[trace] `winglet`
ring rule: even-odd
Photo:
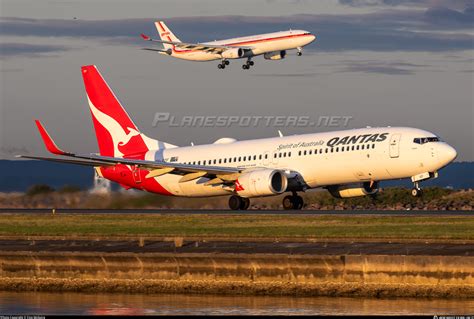
[[[150,41],[152,39],[150,37],[142,33],[143,34],[140,34],[143,39],[147,41]]]
[[[48,133],[39,120],[35,120],[35,122],[37,126],[44,143],[48,151],[54,154],[61,155],[72,155],[71,153],[65,152],[58,147],[52,139]]]

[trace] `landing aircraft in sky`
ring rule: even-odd
[[[229,207],[234,210],[245,210],[250,206],[250,198],[292,193],[283,199],[283,209],[302,209],[304,200],[296,193],[315,188],[326,188],[334,197],[345,198],[375,194],[379,190],[379,181],[395,179],[410,178],[414,184],[411,195],[419,197],[422,193],[419,182],[438,176],[438,170],[452,162],[457,156],[456,150],[433,133],[418,128],[400,127],[377,127],[239,141],[231,138],[220,138],[211,144],[180,147],[148,137],[138,129],[94,65],[82,66],[82,73],[99,149],[99,154],[80,155],[61,150],[54,142],[41,123],[36,121],[41,136],[48,151],[61,157],[20,156],[19,157],[93,166],[100,176],[118,183],[126,189],[132,188],[165,195],[191,197],[230,196]]]
[[[247,69],[254,65],[253,57],[263,54],[264,58],[268,60],[280,60],[286,57],[287,50],[291,50],[296,49],[298,57],[302,55],[302,48],[315,40],[316,36],[307,31],[301,30],[293,30],[262,34],[229,39],[202,43],[185,43],[180,41],[166,25],[163,21],[156,21],[155,25],[160,36],[161,40],[153,39],[147,35],[141,34],[142,38],[148,41],[157,42],[163,44],[163,49],[153,48],[145,48],[145,50],[157,51],[162,54],[177,58],[194,61],[204,61],[221,60],[217,67],[222,70],[229,64],[231,59],[248,59],[242,68]]]

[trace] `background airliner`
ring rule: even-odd
[[[288,209],[302,209],[304,200],[296,193],[323,186],[334,196],[342,198],[375,194],[378,190],[378,181],[411,177],[414,184],[412,195],[421,196],[420,181],[437,177],[437,171],[455,159],[457,155],[456,150],[432,133],[417,128],[399,127],[368,128],[241,141],[224,137],[209,145],[180,147],[150,138],[139,131],[94,65],[81,67],[83,78],[99,148],[99,154],[78,155],[61,150],[54,142],[40,122],[36,123],[47,149],[52,153],[61,156],[53,158],[30,156],[21,157],[93,166],[99,175],[123,186],[166,195],[198,197],[230,195],[229,207],[234,210],[245,210],[250,206],[249,198],[276,195],[288,192],[293,193],[283,198],[283,208]]]
[[[236,59],[247,58],[246,63],[241,67],[248,70],[254,63],[251,58],[263,54],[265,59],[270,60],[279,60],[285,58],[286,54],[286,50],[296,49],[298,57],[302,55],[302,48],[314,41],[316,37],[308,31],[300,30],[293,30],[263,34],[202,43],[183,43],[173,34],[163,21],[157,21],[155,24],[161,40],[153,39],[143,34],[140,34],[144,40],[162,43],[164,49],[145,48],[145,50],[157,51],[163,54],[182,59],[196,61],[204,61],[219,60],[223,61],[218,66],[219,69],[223,69],[230,63],[228,59]]]

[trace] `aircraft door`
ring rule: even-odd
[[[270,152],[269,153],[268,151],[264,153],[263,158],[263,165],[269,165],[270,161],[271,161],[270,157],[270,155],[271,157]]]
[[[133,165],[132,168],[132,173],[134,181],[138,184],[142,182],[141,178],[140,169],[137,165]]]
[[[278,152],[276,151],[274,151],[271,156],[272,156],[272,160],[271,158],[273,164],[277,164],[278,162]]]
[[[399,156],[399,146],[400,142],[401,134],[392,134],[390,138],[389,153],[391,158],[398,158]]]

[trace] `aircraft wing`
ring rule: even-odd
[[[254,47],[244,46],[237,46],[219,45],[215,45],[207,43],[189,43],[170,41],[154,39],[141,33],[141,36],[144,40],[166,44],[170,44],[176,47],[184,50],[201,51],[219,54],[227,50],[235,48],[240,48],[246,50],[250,50]]]
[[[59,158],[54,158],[34,156],[19,155],[18,157],[51,161],[90,166],[113,166],[117,164],[134,165],[149,170],[152,175],[157,176],[169,173],[173,174],[184,175],[192,173],[198,173],[202,176],[218,176],[225,180],[231,181],[236,179],[243,169],[232,167],[193,165],[160,161],[154,161],[103,156],[95,154],[83,155],[66,152],[59,148],[39,121],[35,121],[44,143],[48,151],[54,154],[63,156]]]

